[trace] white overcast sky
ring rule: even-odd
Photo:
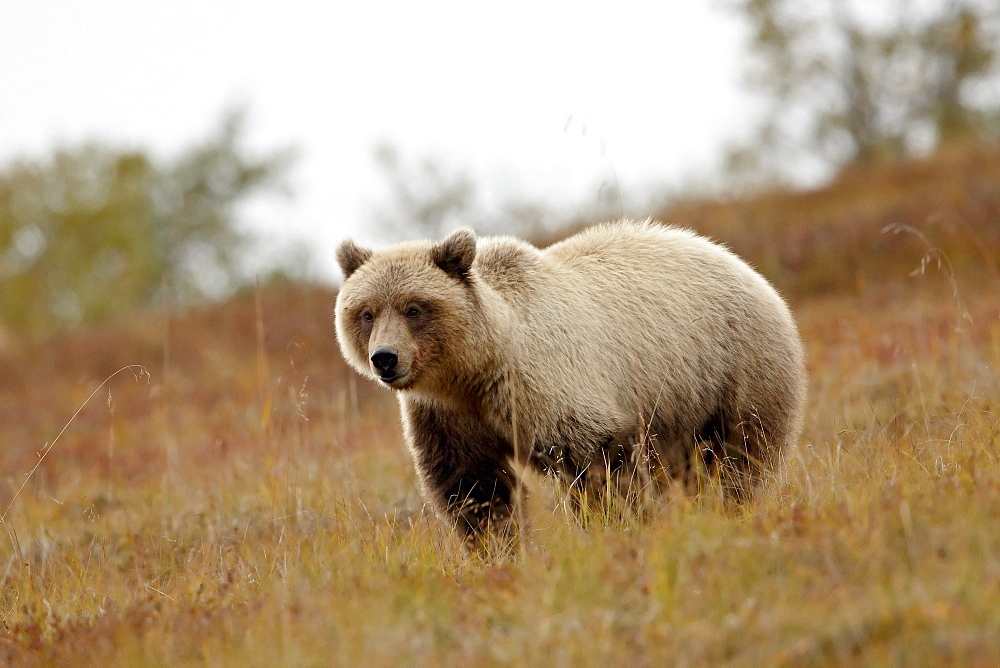
[[[448,164],[467,165],[487,186],[525,193],[553,203],[580,202],[594,195],[612,167],[626,192],[657,182],[674,183],[711,168],[725,143],[748,126],[747,97],[740,86],[743,31],[719,0],[676,1],[548,2],[543,0],[485,3],[432,0],[401,2],[303,2],[103,0],[3,0],[0,16],[0,165],[18,156],[42,156],[55,146],[98,138],[171,156],[212,132],[225,110],[244,104],[249,113],[248,140],[254,149],[298,148],[300,157],[291,179],[293,199],[257,212],[253,224],[270,232],[307,240],[320,257],[331,258],[337,241],[347,235],[374,242],[366,216],[382,185],[371,151],[378,141],[391,141],[405,158],[433,156]]]

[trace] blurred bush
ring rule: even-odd
[[[237,224],[236,208],[254,194],[279,185],[291,157],[285,152],[261,157],[249,155],[241,143],[245,114],[229,113],[210,138],[169,161],[159,161],[146,152],[93,143],[57,150],[47,158],[18,160],[0,172],[0,329],[47,331],[91,321],[159,301],[165,288],[179,301],[224,295],[241,283],[238,258],[249,240]]]
[[[831,176],[841,169],[920,156],[947,144],[996,138],[1000,133],[1000,8],[994,0],[930,0],[918,4],[880,0],[868,3],[849,2],[803,3],[792,0],[733,0],[729,3],[750,29],[745,63],[747,83],[759,95],[765,118],[748,144],[733,149],[728,157],[731,176],[749,186],[772,179],[799,184]]]

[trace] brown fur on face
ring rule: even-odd
[[[766,281],[729,251],[685,230],[627,221],[594,227],[542,251],[514,238],[476,238],[469,230],[459,230],[440,242],[410,242],[373,252],[346,241],[337,252],[346,279],[337,300],[337,335],[344,356],[358,372],[398,391],[406,437],[428,501],[467,535],[475,536],[508,520],[520,484],[511,461],[549,472],[590,496],[621,486],[622,477],[646,482],[690,477],[697,466],[692,456],[722,472],[737,499],[748,492],[785,446],[798,438],[805,395],[803,352],[795,324],[783,300]],[[372,356],[390,350],[396,358],[392,372],[377,368]]]
[[[382,251],[374,260],[372,251],[361,248],[349,240],[341,244],[337,257],[348,263],[342,268],[353,289],[339,297],[336,313],[338,336],[346,358],[359,372],[395,389],[405,389],[447,380],[448,360],[444,353],[463,341],[461,328],[442,329],[467,322],[472,305],[466,303],[468,288],[464,285],[475,253],[475,239],[468,230],[459,230],[443,242],[422,248],[413,258],[411,245],[402,245],[394,252]],[[379,374],[372,361],[373,352],[380,349],[390,349],[398,356],[396,380],[387,381]],[[366,258],[359,266],[354,264],[359,258]]]

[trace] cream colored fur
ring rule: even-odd
[[[402,378],[388,385],[398,390],[406,437],[430,503],[472,536],[507,517],[519,483],[508,462],[512,458],[558,475],[574,487],[594,491],[607,484],[607,473],[649,471],[654,479],[686,476],[692,469],[692,453],[697,452],[737,473],[736,492],[745,491],[800,432],[805,395],[804,352],[794,321],[784,301],[766,280],[728,250],[686,230],[653,224],[625,221],[595,226],[543,251],[515,238],[475,238],[461,230],[440,243],[414,242],[372,252],[345,241],[337,255],[347,276],[337,301],[337,336],[346,359],[361,373],[383,383],[369,359],[375,349],[397,350]]]

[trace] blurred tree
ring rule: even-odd
[[[424,159],[417,165],[405,165],[398,151],[393,145],[383,142],[374,148],[374,160],[384,176],[389,193],[374,210],[375,224],[390,237],[420,237],[437,238],[462,225],[473,226],[480,221],[482,210],[476,185],[472,178],[462,170],[447,171],[440,163],[432,159]]]
[[[376,226],[389,238],[441,238],[460,226],[470,227],[483,234],[512,234],[531,238],[551,224],[558,214],[551,209],[528,201],[505,198],[490,198],[468,169],[447,167],[437,159],[429,158],[410,162],[403,159],[395,146],[384,142],[375,147],[374,160],[382,172],[388,192],[373,208],[372,215]]]
[[[1000,98],[996,94],[1000,84],[1000,54],[1000,6],[991,3],[989,12],[983,7],[978,9],[968,3],[952,2],[948,11],[928,22],[918,36],[918,43],[926,55],[926,64],[929,68],[930,87],[921,111],[929,115],[935,127],[939,141],[946,142],[971,136],[1000,133]],[[976,96],[975,84],[993,90],[993,99],[985,101],[988,106],[977,106],[974,100]]]
[[[942,0],[865,3],[833,0],[823,3],[801,3],[790,0],[736,0],[735,7],[748,23],[751,32],[747,82],[763,95],[766,106],[764,121],[752,142],[732,152],[729,165],[736,174],[764,174],[794,177],[796,171],[815,172],[901,157],[947,142],[996,134],[1000,128],[1000,71],[1000,6],[993,0]]]
[[[47,160],[21,160],[0,171],[0,323],[12,329],[44,329],[90,321],[156,301],[163,285],[180,300],[225,294],[241,281],[237,259],[248,238],[236,225],[236,207],[248,197],[279,183],[291,156],[286,152],[263,157],[250,156],[240,144],[245,114],[236,111],[226,116],[219,130],[204,143],[189,150],[171,162],[159,164],[144,152],[121,150],[96,144],[58,150]]]
[[[470,168],[447,165],[435,158],[404,159],[393,144],[384,142],[375,147],[374,160],[383,175],[386,192],[370,210],[374,224],[385,236],[396,239],[441,238],[460,226],[472,227],[479,234],[512,235],[541,243],[550,243],[558,237],[556,230],[571,228],[595,221],[623,217],[622,192],[612,168],[611,178],[595,189],[593,196],[586,196],[579,201],[560,205],[534,199],[527,195],[499,192],[489,180],[476,180]],[[651,203],[653,196],[649,195],[633,206],[631,215],[642,217],[655,208]]]

